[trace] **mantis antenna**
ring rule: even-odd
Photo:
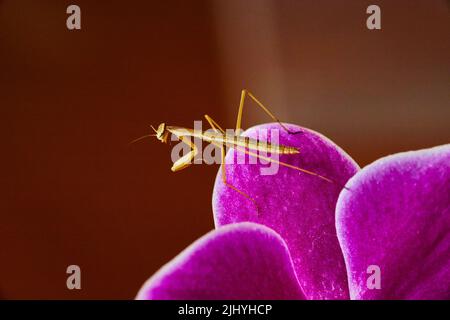
[[[149,134],[145,135],[133,140],[134,141],[129,142],[129,146],[130,145],[143,139],[154,136],[157,136],[157,130],[151,125],[150,125],[153,130],[156,133],[154,134]]]
[[[133,140],[130,143],[129,141],[129,145],[144,139],[149,137],[156,136],[156,134],[147,134],[149,135],[145,135]]]

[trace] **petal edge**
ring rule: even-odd
[[[336,212],[336,220],[338,235],[347,265],[351,299],[450,299],[450,144],[433,148],[396,154],[378,160],[364,168],[349,181],[348,186],[351,191],[343,190],[338,200]],[[369,289],[367,285],[367,269],[369,265],[378,265],[381,271],[381,289]]]
[[[287,247],[281,237],[272,230],[266,227],[251,223],[240,223],[214,230],[196,241],[174,259],[163,267],[145,283],[137,295],[137,299],[174,300],[193,300],[278,299],[305,299],[298,284]]]

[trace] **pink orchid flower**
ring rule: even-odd
[[[213,209],[216,228],[195,242],[148,280],[138,293],[137,299],[422,299],[450,299],[450,144],[423,150],[401,153],[380,159],[362,169],[341,149],[327,138],[313,131],[292,125],[287,125],[291,131],[301,130],[302,134],[292,135],[284,131],[276,124],[265,124],[247,130],[244,135],[261,139],[261,129],[279,129],[279,143],[300,148],[300,154],[279,156],[281,161],[309,170],[333,179],[334,183],[285,167],[279,167],[276,175],[260,175],[260,167],[264,165],[226,164],[228,183],[248,193],[259,205],[259,209],[249,200],[223,184],[219,172],[213,192]],[[374,272],[378,272],[378,284],[373,287],[370,282]],[[227,156],[228,161],[237,155],[233,150]]]

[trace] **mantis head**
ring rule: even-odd
[[[164,143],[167,143],[167,141],[169,133],[166,129],[166,125],[165,123],[161,123],[158,127],[158,129],[155,129],[152,125],[151,127],[156,134],[157,139]]]
[[[166,128],[166,127],[165,123],[161,123],[158,127],[158,129],[155,129],[152,125],[151,127],[155,133],[156,134],[148,134],[140,137],[130,142],[129,144],[132,144],[141,140],[149,137],[156,136],[158,140],[159,140],[164,143],[167,143],[169,132]]]

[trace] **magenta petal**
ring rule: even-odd
[[[217,226],[243,221],[253,221],[267,226],[278,232],[287,243],[301,287],[307,299],[345,299],[349,297],[345,264],[336,234],[335,223],[335,205],[342,187],[358,169],[357,165],[348,155],[332,142],[316,132],[293,125],[287,125],[293,131],[301,131],[301,134],[289,134],[277,124],[265,124],[247,130],[243,135],[255,138],[259,135],[261,140],[268,140],[263,130],[279,129],[279,142],[284,145],[300,148],[300,154],[279,156],[281,161],[321,174],[336,181],[332,183],[290,168],[280,166],[276,175],[260,175],[260,168],[268,166],[263,164],[226,164],[228,182],[253,198],[259,207],[259,211],[251,201],[223,184],[220,171],[216,179],[213,197],[213,207]],[[226,159],[227,163],[237,156],[234,152],[229,152]]]
[[[351,299],[450,299],[450,144],[430,149],[403,153],[383,158],[366,167],[351,179],[348,184],[350,191],[345,190],[341,193],[337,207],[337,224],[338,234],[347,265]],[[380,289],[375,288],[377,271],[367,269],[371,264],[380,267]]]
[[[212,231],[195,242],[174,259],[166,265],[145,283],[138,294],[137,299],[185,299],[189,300],[206,299],[210,300],[223,299],[303,299],[304,297],[297,281],[290,256],[285,244],[281,237],[272,230],[260,225],[249,223],[240,223]]]

